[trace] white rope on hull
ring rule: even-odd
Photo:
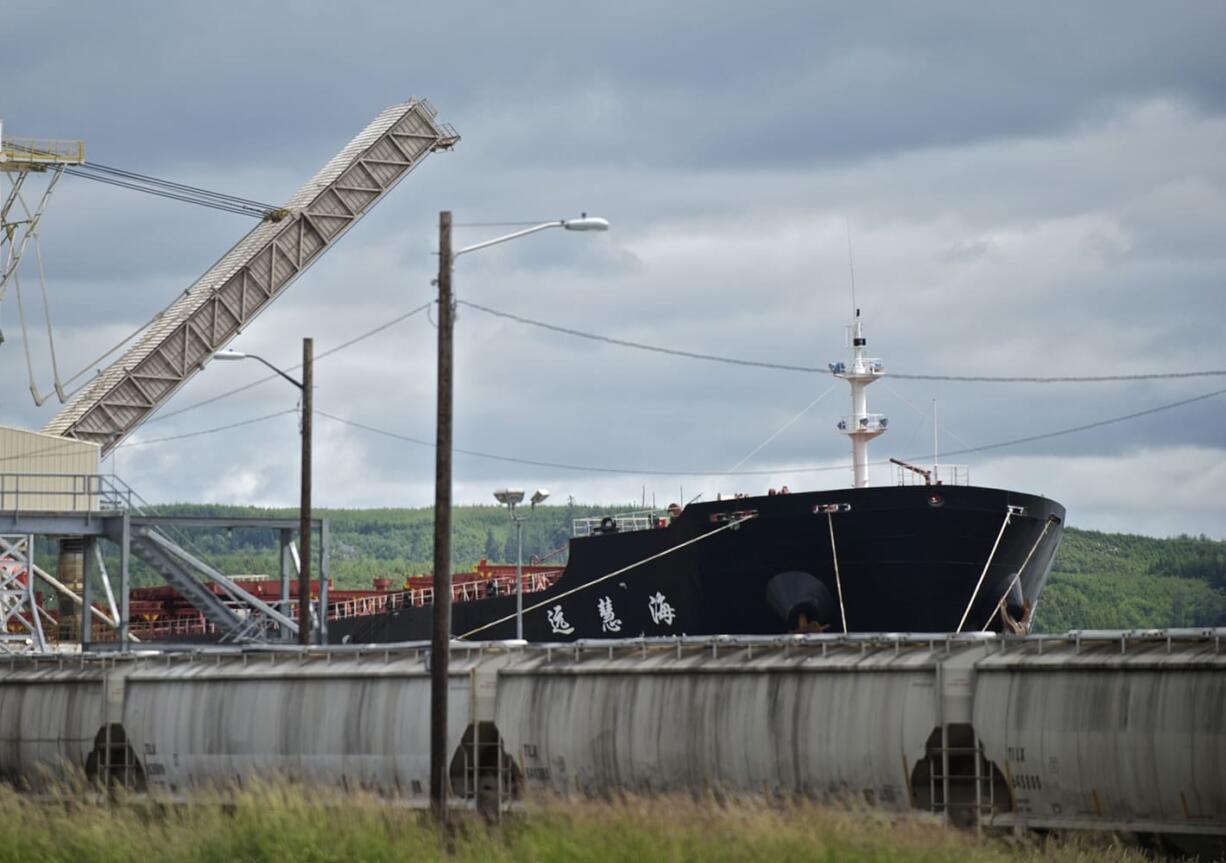
[[[1012,518],[1012,511],[1008,511],[1002,524],[989,556],[985,564],[978,581],[958,626],[956,632],[961,633],[989,569],[1002,537]]]

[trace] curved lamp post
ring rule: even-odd
[[[608,231],[608,220],[583,214],[580,218],[547,222],[455,250],[451,244],[452,216],[450,211],[442,211],[439,220],[438,327],[436,464],[433,575],[433,612],[431,654],[431,756],[430,789],[432,811],[441,822],[446,820],[447,754],[447,710],[449,655],[451,635],[451,563],[450,556],[452,471],[454,302],[451,279],[455,259],[462,255],[553,228],[575,231]]]
[[[299,576],[298,640],[301,645],[309,644],[311,635],[310,608],[311,550],[311,484],[312,462],[311,446],[313,402],[313,338],[303,338],[303,381],[299,381],[258,355],[224,349],[214,353],[212,358],[220,360],[236,360],[253,359],[263,364],[301,390],[303,410],[301,429],[301,474]],[[326,586],[321,578],[320,593],[320,634],[322,639],[326,623]]]

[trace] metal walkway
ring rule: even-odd
[[[98,443],[104,457],[199,370],[240,331],[431,152],[452,147],[460,138],[450,126],[435,122],[435,109],[425,100],[412,100],[387,108],[288,201],[283,219],[264,221],[242,239],[156,319],[134,345],[106,368],[47,424],[44,432]]]

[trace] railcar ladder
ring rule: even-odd
[[[929,797],[932,811],[961,826],[973,826],[978,830],[991,820],[996,805],[992,766],[984,754],[982,742],[971,729],[970,745],[955,745],[951,737],[964,737],[970,727],[960,723],[954,728],[945,723],[940,727],[936,745],[929,747],[927,753],[931,769],[929,775]]]

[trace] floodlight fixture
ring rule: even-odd
[[[502,488],[494,491],[494,496],[499,503],[510,506],[517,504],[523,501],[525,494],[524,490],[514,489]]]
[[[531,496],[530,501],[531,505],[534,506],[539,504],[546,500],[549,496],[549,491],[544,489],[539,489]]]

